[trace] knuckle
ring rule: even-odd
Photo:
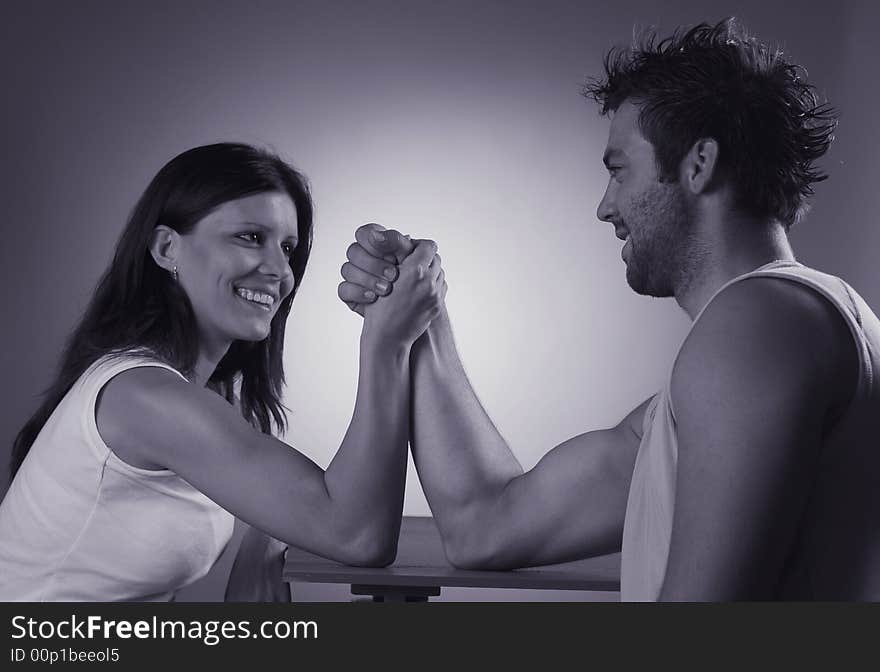
[[[356,253],[360,246],[357,242],[355,242],[350,244],[346,251],[347,258],[351,261],[354,254]]]

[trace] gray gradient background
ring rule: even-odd
[[[288,441],[326,467],[343,435],[353,408],[360,320],[335,299],[339,267],[356,226],[370,220],[439,242],[450,287],[447,300],[467,370],[482,400],[524,466],[530,467],[553,445],[583,430],[610,425],[660,386],[689,323],[674,302],[638,297],[628,289],[612,228],[594,216],[607,179],[601,161],[608,123],[577,93],[586,76],[598,74],[607,47],[628,42],[634,28],[655,25],[664,33],[676,25],[737,15],[759,36],[777,40],[841,112],[838,138],[823,163],[832,179],[818,186],[811,215],[792,235],[799,260],[845,277],[874,307],[880,306],[880,278],[876,269],[880,126],[874,121],[880,98],[874,48],[877,11],[867,3],[681,2],[357,2],[221,3],[39,2],[3,9],[3,237],[0,256],[5,297],[2,363],[6,383],[0,415],[1,459],[5,466],[11,441],[49,382],[64,339],[79,317],[114,247],[129,210],[160,166],[185,148],[226,139],[270,145],[310,177],[316,205],[315,250],[288,328],[285,362],[289,385],[285,400],[292,410]],[[219,599],[231,556],[182,598]],[[406,514],[429,513],[413,470],[407,487]],[[534,595],[444,590],[446,599],[529,599]],[[298,595],[304,599],[347,599],[339,589],[312,587]],[[601,597],[575,593],[543,596],[550,599]]]

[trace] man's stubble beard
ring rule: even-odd
[[[695,238],[694,214],[681,188],[677,183],[666,183],[658,182],[632,201],[632,215],[641,222],[636,234],[628,227],[631,239],[626,271],[627,282],[636,293],[659,298],[676,296],[690,285],[696,273],[700,257]]]

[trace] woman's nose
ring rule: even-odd
[[[260,265],[258,269],[264,275],[281,280],[283,282],[292,280],[292,271],[290,267],[288,256],[279,248],[265,249],[262,256]]]

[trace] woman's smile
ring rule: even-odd
[[[276,302],[276,298],[273,294],[236,286],[234,290],[236,297],[253,307],[263,310],[267,312],[272,312]]]

